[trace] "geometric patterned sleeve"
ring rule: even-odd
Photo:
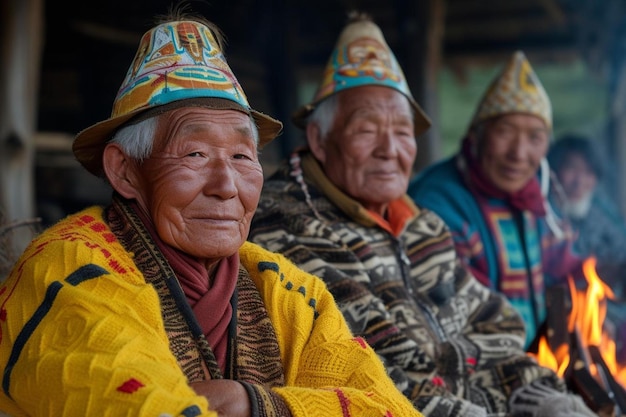
[[[170,416],[218,416],[209,410],[206,398],[195,393],[171,352],[161,317],[158,297],[152,286],[146,283],[136,269],[131,256],[124,251],[102,219],[101,209],[93,208],[73,216],[43,233],[28,247],[10,275],[0,286],[0,368],[3,372],[0,408],[8,414],[15,416],[46,416],[79,415],[83,416],[130,415],[139,417]]]
[[[252,243],[246,243],[240,252],[241,260],[260,290],[263,298],[267,300],[266,307],[276,331],[285,370],[285,386],[272,389],[283,398],[294,416],[355,416],[369,415],[392,416],[422,416],[395,386],[375,352],[364,340],[353,335],[329,291],[320,279],[301,270],[283,256],[267,251]]]

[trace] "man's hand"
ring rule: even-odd
[[[251,409],[249,398],[246,390],[243,385],[236,381],[223,379],[217,380],[210,380],[192,383],[189,385],[195,390],[197,394],[205,396],[209,402],[209,409],[218,412],[219,417],[250,417]]]

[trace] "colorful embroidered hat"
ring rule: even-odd
[[[242,88],[228,65],[218,42],[208,26],[192,20],[169,22],[156,26],[143,35],[138,50],[114,101],[111,117],[80,131],[73,142],[73,152],[80,163],[93,174],[98,175],[102,172],[102,155],[107,142],[122,125],[139,115],[145,113],[155,115],[178,107],[195,106],[219,109],[232,109],[251,114],[258,127],[261,147],[275,138],[282,131],[282,123],[262,113],[251,109]]]
[[[294,113],[292,119],[295,125],[301,128],[305,127],[307,118],[321,101],[341,91],[357,87],[374,85],[393,88],[406,96],[414,109],[415,113],[415,134],[419,135],[430,127],[431,121],[414,99],[410,91],[404,75],[393,53],[386,42],[380,28],[368,18],[364,16],[355,16],[346,26],[341,33],[327,64],[322,81],[311,103],[303,106]]]
[[[539,79],[522,51],[516,51],[503,70],[493,81],[480,102],[471,124],[473,126],[482,121],[500,115],[512,113],[524,113],[534,115],[542,119],[548,128],[552,129],[552,112],[550,100]]]

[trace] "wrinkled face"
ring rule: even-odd
[[[372,211],[384,214],[387,204],[405,194],[412,171],[412,167],[417,151],[411,107],[406,97],[393,89],[379,86],[367,86],[350,89],[338,93],[338,104],[335,122],[326,139],[322,139],[320,151],[316,155],[329,179],[338,187]]]
[[[565,156],[559,169],[557,175],[569,200],[574,203],[587,198],[593,192],[597,182],[597,178],[593,170],[581,154],[573,152],[569,152]]]
[[[207,262],[236,253],[247,238],[251,219],[257,206],[263,182],[263,173],[258,157],[250,118],[246,114],[233,110],[218,110],[193,107],[174,110],[161,116],[151,157],[135,168],[138,181],[136,186],[137,200],[151,216],[161,239],[171,246]]]
[[[512,193],[520,190],[537,174],[541,160],[546,155],[549,145],[550,133],[543,120],[536,116],[525,114],[508,114],[487,122],[482,139],[478,139],[479,161],[484,173],[493,184],[503,191]]]

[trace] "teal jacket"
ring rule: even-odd
[[[536,217],[531,212],[514,209],[504,200],[485,195],[474,194],[468,187],[461,171],[457,168],[456,157],[451,157],[427,168],[412,180],[408,192],[417,204],[435,211],[446,223],[451,230],[457,251],[475,275],[483,284],[504,294],[523,317],[526,327],[526,348],[530,345],[546,316],[545,299],[545,287],[565,282],[569,274],[579,269],[582,260],[572,250],[573,236],[564,227],[562,236],[557,236],[548,225],[545,217]]]

